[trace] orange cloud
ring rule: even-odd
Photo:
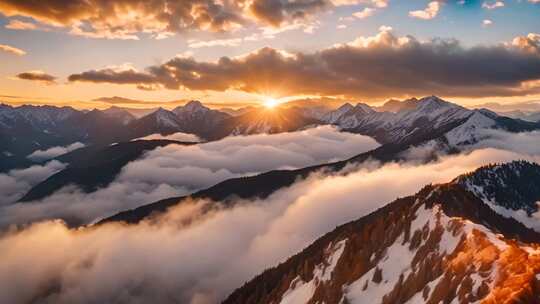
[[[26,51],[23,50],[9,45],[1,44],[0,45],[0,51],[2,51],[21,56],[26,54]]]

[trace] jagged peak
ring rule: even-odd
[[[490,110],[485,108],[482,108],[475,111],[478,112],[490,118],[494,119],[500,116],[496,113]]]
[[[340,111],[340,112],[352,110],[351,109],[355,107],[348,102],[344,104],[339,107],[336,111]]]
[[[197,100],[192,100],[183,106],[179,106],[173,110],[173,112],[178,114],[183,112],[190,113],[203,111],[207,111],[211,110],[199,101]]]
[[[382,105],[374,108],[378,111],[383,112],[389,112],[396,113],[404,111],[408,111],[415,108],[418,102],[417,98],[413,97],[408,99],[403,100],[393,99],[389,99]]]
[[[186,104],[183,106],[186,108],[192,108],[205,107],[200,101],[196,100],[192,100],[190,101]]]
[[[364,103],[358,103],[354,108],[354,109],[364,111],[362,112],[368,113],[375,112],[375,110],[370,106]]]
[[[457,106],[457,105],[439,98],[438,96],[433,95],[431,96],[424,97],[418,100],[418,106],[420,107],[433,106]]]

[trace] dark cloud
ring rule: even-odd
[[[155,81],[153,76],[148,74],[139,72],[132,68],[120,68],[112,67],[99,70],[86,71],[80,74],[76,74],[68,76],[68,80],[72,82],[81,81],[101,83],[130,84],[143,84],[152,83]]]
[[[55,83],[56,77],[46,73],[42,71],[27,71],[29,72],[24,72],[17,75],[15,76],[18,78],[24,80],[36,81],[43,82],[48,84],[52,84]]]
[[[235,29],[250,24],[278,26],[285,22],[306,18],[322,8],[329,8],[333,6],[329,0],[257,0],[253,1],[241,0],[184,0],[180,1],[172,0],[32,0],[28,1],[10,0],[0,1],[0,12],[9,17],[14,16],[30,17],[44,24],[69,28],[72,34],[96,38],[123,39],[138,39],[138,33],[150,33],[157,38],[166,37],[172,34],[189,30],[226,31]]]
[[[198,61],[191,57],[176,57],[160,65],[149,67],[146,72],[115,73],[110,70],[101,70],[72,75],[69,80],[99,82],[128,83],[161,86],[171,89],[210,90],[222,91],[234,89],[249,92],[277,92],[283,95],[306,94],[329,95],[339,95],[355,97],[383,97],[413,95],[429,95],[433,94],[457,97],[511,96],[540,93],[540,55],[517,44],[464,48],[458,41],[438,39],[422,42],[410,36],[397,38],[388,28],[384,28],[375,37],[361,37],[350,43],[336,46],[312,53],[300,53],[290,54],[271,48],[264,48],[240,57],[223,57],[214,62]]]
[[[251,11],[257,18],[275,26],[279,26],[283,22],[288,19],[302,19],[306,17],[306,15],[313,12],[324,8],[330,6],[330,3],[324,0],[310,0],[288,1],[262,0],[254,0],[250,7]]]

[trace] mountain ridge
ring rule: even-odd
[[[265,271],[235,290],[223,303],[363,303],[366,298],[372,303],[448,303],[455,301],[462,303],[471,303],[482,300],[486,303],[538,303],[537,295],[540,290],[540,234],[526,227],[513,219],[504,217],[496,213],[479,198],[455,181],[445,184],[427,186],[414,195],[399,199],[363,217],[340,226],[319,238],[300,252],[280,264]],[[536,195],[540,200],[540,191]]]

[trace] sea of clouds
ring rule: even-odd
[[[527,139],[538,139],[538,133],[516,134],[500,133],[495,140],[497,148],[487,147],[487,143],[480,143],[474,150],[457,155],[441,156],[438,161],[425,164],[409,162],[381,164],[369,161],[354,168],[349,167],[344,175],[330,175],[315,173],[289,187],[280,189],[264,200],[243,200],[228,208],[215,208],[203,213],[204,206],[215,203],[203,200],[187,201],[172,208],[166,213],[135,225],[112,223],[94,227],[70,229],[61,221],[53,220],[36,223],[23,229],[6,232],[0,239],[0,251],[3,257],[0,262],[0,303],[23,303],[37,298],[46,303],[89,303],[104,302],[127,303],[217,303],[242,284],[263,270],[280,262],[304,248],[320,236],[337,226],[365,215],[400,197],[413,194],[426,184],[448,182],[457,176],[487,164],[521,159],[540,162],[539,150],[535,145],[527,145]]]
[[[197,190],[206,188],[229,178],[252,175],[276,169],[292,169],[344,159],[373,149],[380,146],[375,140],[366,136],[343,132],[331,126],[323,126],[295,132],[276,134],[263,134],[228,137],[217,141],[188,146],[170,145],[147,152],[141,158],[127,164],[111,184],[92,193],[85,193],[73,185],[69,185],[38,202],[13,203],[34,185],[16,179],[14,173],[0,174],[0,182],[8,178],[11,182],[1,186],[10,196],[6,196],[0,211],[0,227],[31,222],[39,220],[60,218],[79,224],[89,223],[125,210],[166,198],[185,195]],[[44,173],[34,178],[38,182],[44,179]]]

